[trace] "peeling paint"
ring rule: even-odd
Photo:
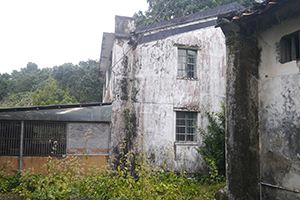
[[[123,42],[120,46],[118,35],[112,49],[112,66],[114,66],[112,76],[109,83],[110,87],[110,98],[113,102],[112,111],[112,135],[111,145],[117,155],[118,153],[118,147],[126,137],[126,123],[122,115],[123,109],[129,109],[132,116],[136,119],[130,122],[134,132],[139,136],[143,135],[146,147],[146,154],[155,165],[159,166],[167,160],[169,170],[173,169],[178,172],[183,168],[189,173],[194,173],[198,170],[205,172],[206,168],[205,162],[195,148],[203,144],[199,132],[196,137],[197,141],[193,142],[179,143],[175,141],[176,122],[176,111],[190,111],[197,112],[198,118],[197,125],[204,128],[209,124],[204,111],[219,111],[221,102],[225,102],[225,64],[226,57],[225,38],[220,28],[216,28],[212,25],[199,29],[185,32],[180,34],[176,34],[157,40],[137,45],[136,49],[131,49],[130,38],[121,37]],[[197,49],[197,61],[196,78],[192,79],[177,77],[178,57],[178,48]],[[130,52],[123,58],[123,52]],[[207,22],[212,19],[206,19]],[[148,36],[153,33],[149,32]],[[122,58],[121,62],[117,63]],[[182,24],[181,27],[186,26]]]

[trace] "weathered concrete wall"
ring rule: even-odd
[[[67,146],[67,155],[82,155],[84,152],[85,156],[88,152],[89,155],[103,155],[107,156],[109,149],[109,141],[110,127],[109,123],[68,123]]]
[[[216,111],[220,110],[221,101],[225,102],[225,39],[222,31],[211,26],[208,27],[172,36],[151,42],[141,44],[131,50],[125,57],[121,57],[132,47],[127,43],[131,40],[125,37],[116,37],[112,58],[113,62],[113,71],[110,84],[111,88],[110,95],[113,102],[112,119],[112,137],[111,144],[114,149],[127,137],[133,139],[142,133],[146,143],[147,154],[156,165],[162,164],[166,158],[170,162],[169,166],[177,171],[180,171],[184,162],[186,171],[193,173],[198,169],[204,168],[204,161],[194,148],[202,144],[199,134],[196,142],[175,143],[175,133],[176,109],[186,108],[188,110],[198,112],[198,125],[202,127],[207,127],[206,110],[211,111]],[[178,46],[194,46],[198,47],[197,56],[197,78],[192,80],[188,79],[177,78],[177,64]],[[123,110],[129,108],[131,115],[129,132],[123,129],[126,125]],[[165,149],[169,146],[169,150]]]
[[[279,61],[280,56],[278,51],[279,41],[283,36],[300,30],[300,17],[291,20],[282,22],[281,24],[273,27],[264,32],[259,34],[259,44],[262,49],[262,53],[261,64],[259,70],[260,75],[259,88],[259,94],[260,110],[259,115],[260,121],[261,143],[261,181],[290,188],[300,189],[300,127],[300,89],[300,85],[299,68],[296,60],[282,64]],[[264,187],[263,190],[263,199],[300,199],[300,195],[292,192]]]
[[[259,169],[259,134],[258,105],[258,69],[260,57],[260,51],[257,45],[256,38],[249,34],[250,30],[246,27],[239,26],[238,24],[233,24],[234,27],[232,31],[226,32],[226,39],[228,56],[227,67],[226,105],[226,177],[229,199],[259,199],[259,182],[260,178]]]

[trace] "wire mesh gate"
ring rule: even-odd
[[[67,123],[59,122],[32,122],[10,121],[0,121],[0,156],[40,156],[53,155],[60,156],[66,154],[66,141]]]

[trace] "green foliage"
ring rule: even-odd
[[[99,61],[91,60],[86,61],[81,61],[78,65],[74,65],[71,63],[66,63],[57,67],[40,69],[38,68],[37,64],[30,62],[27,64],[26,68],[23,68],[19,71],[14,70],[11,74],[0,74],[0,107],[25,107],[35,105],[65,104],[74,103],[79,103],[102,102],[102,83],[99,78]]]
[[[172,0],[146,0],[149,5],[148,10],[144,13],[140,11],[133,16],[136,18],[136,23],[137,27],[141,27],[150,25],[154,20],[158,16],[158,17],[154,23],[161,22],[167,20],[173,19],[177,17],[180,17],[196,13],[205,10],[210,9],[236,1],[237,0]],[[251,5],[254,0],[238,0],[239,3],[247,7]],[[159,15],[158,15],[162,10],[168,3],[168,5],[165,10]]]
[[[193,178],[187,178],[183,169],[179,176],[173,172],[166,172],[163,168],[159,168],[152,165],[148,159],[143,148],[144,144],[141,142],[137,142],[133,150],[124,155],[126,159],[121,161],[117,167],[112,166],[99,169],[92,166],[89,167],[90,171],[85,173],[82,169],[85,162],[77,157],[66,157],[62,159],[58,159],[53,157],[49,157],[47,164],[43,166],[44,171],[44,175],[38,174],[34,174],[31,170],[23,171],[18,184],[14,186],[13,194],[25,199],[214,199],[214,193],[225,184],[202,185]],[[136,177],[131,174],[129,168],[132,167],[132,161],[135,153],[135,165]],[[7,190],[2,193],[11,195]]]
[[[71,96],[75,98],[77,102],[83,103],[92,102],[97,102],[101,101],[102,89],[102,84],[99,80],[99,61],[89,60],[86,62],[82,61],[77,65],[74,66],[72,63],[66,63],[58,67],[53,68],[52,76],[57,80],[59,86],[64,90],[69,90]]]
[[[33,104],[32,93],[30,92],[21,92],[17,93],[13,93],[8,95],[0,101],[0,107],[25,107],[32,106]]]
[[[13,189],[17,187],[19,185],[20,181],[21,174],[20,171],[16,171],[14,175],[10,175],[6,174],[7,169],[13,166],[11,164],[10,162],[6,162],[8,163],[4,163],[4,165],[0,166],[0,193],[0,197],[2,196],[1,194],[10,193],[11,193]]]
[[[58,87],[56,80],[52,77],[50,76],[46,83],[45,81],[45,87],[44,85],[43,89],[38,89],[32,94],[33,100],[33,105],[45,105],[64,104],[68,104],[75,103],[75,100],[71,97],[70,96],[68,91],[65,91]]]
[[[225,175],[225,105],[221,105],[222,111],[217,113],[213,112],[206,112],[207,116],[208,116],[209,124],[207,128],[207,131],[201,128],[198,129],[203,139],[204,146],[197,148],[198,151],[202,156],[205,160],[209,168],[210,173],[210,177],[213,182],[218,182],[218,171],[221,175]]]

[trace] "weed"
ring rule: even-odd
[[[99,169],[94,166],[89,166],[90,172],[86,173],[83,169],[83,164],[78,157],[64,157],[60,159],[53,157],[47,158],[47,164],[43,166],[44,171],[43,174],[34,174],[32,170],[23,171],[19,179],[17,178],[19,182],[13,186],[8,187],[13,187],[12,192],[22,198],[27,199],[196,199],[213,199],[214,192],[222,186],[221,184],[214,184],[206,186],[201,184],[194,178],[186,178],[184,168],[182,168],[181,174],[175,174],[174,171],[167,172],[151,164],[145,153],[145,146],[143,138],[140,137],[129,152],[122,155],[124,159],[120,161],[118,166],[107,166],[103,169]],[[10,190],[1,190],[6,194]],[[127,146],[122,143],[121,149]],[[0,179],[2,185],[4,179]],[[8,182],[13,182],[10,178]],[[134,165],[131,164],[134,160]]]

